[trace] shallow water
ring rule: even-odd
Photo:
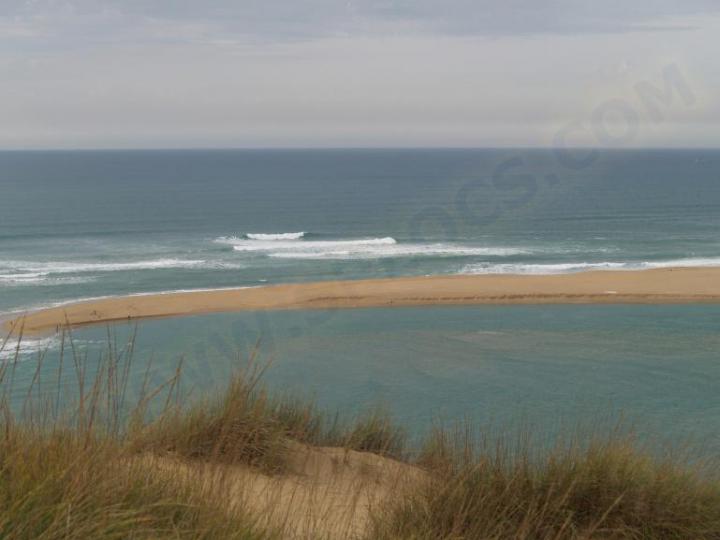
[[[595,424],[604,429],[622,417],[644,436],[675,442],[690,438],[715,451],[720,430],[720,306],[493,306],[242,313],[147,321],[140,326],[130,387],[139,388],[152,357],[151,384],[158,384],[172,375],[182,357],[184,395],[197,397],[223,385],[232,369],[245,364],[247,356],[260,338],[261,362],[272,361],[264,379],[272,389],[316,398],[321,407],[353,415],[376,403],[384,405],[413,433],[423,433],[435,422],[468,418],[478,425],[506,426],[524,424],[543,435]],[[107,328],[90,328],[77,331],[74,337],[93,359],[105,348]],[[18,389],[26,388],[36,363],[29,358],[20,363],[16,377]],[[53,352],[46,358],[44,379],[55,382]],[[115,327],[118,343],[122,343],[130,328],[124,325]],[[70,393],[74,376],[68,371],[65,382]],[[23,391],[17,390],[15,400],[22,400]]]

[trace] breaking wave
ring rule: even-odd
[[[500,263],[496,264],[488,263],[480,263],[468,264],[461,269],[460,273],[465,274],[557,274],[599,270],[638,270],[683,267],[715,267],[720,266],[720,258],[686,258],[662,261],[616,262],[578,262],[537,264],[519,263]]]
[[[510,247],[484,247],[453,243],[400,243],[392,237],[356,239],[321,240],[253,240],[236,237],[218,237],[214,242],[229,245],[237,252],[262,255],[273,258],[292,259],[338,259],[343,260],[406,257],[420,257],[509,256],[529,253],[526,249]]]
[[[54,261],[39,262],[35,261],[0,261],[0,285],[7,286],[17,286],[37,284],[48,285],[58,285],[80,283],[92,281],[93,277],[85,276],[71,276],[75,274],[86,274],[144,270],[191,268],[224,269],[237,269],[244,268],[242,264],[216,261],[169,258],[129,262],[98,263],[84,262]]]
[[[248,233],[245,235],[248,239],[253,240],[264,240],[268,241],[279,240],[296,240],[300,239],[304,237],[306,233],[304,232],[289,232],[287,233],[268,234],[266,233]]]
[[[0,361],[5,361],[37,354],[52,349],[57,348],[60,343],[60,339],[56,336],[51,337],[35,339],[24,337],[19,342],[15,339],[4,340],[0,340]]]
[[[101,272],[182,268],[207,268],[218,267],[239,268],[240,266],[233,264],[229,265],[218,261],[195,260],[167,258],[163,259],[129,262],[103,263],[75,262],[41,262],[19,261],[0,261],[0,271],[6,272],[10,271],[14,273],[0,273],[0,278],[18,276],[30,279],[53,274],[67,274]]]

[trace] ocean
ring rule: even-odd
[[[273,283],[396,276],[471,273],[559,273],[591,270],[720,265],[720,152],[707,150],[485,150],[287,150],[0,152],[0,313],[7,315],[31,308],[103,296],[264,285]],[[229,314],[144,322],[138,326],[137,376],[150,356],[157,359],[152,371],[159,380],[185,357],[186,387],[200,394],[221,383],[258,338],[263,356],[273,361],[266,377],[270,386],[313,394],[321,405],[349,412],[382,401],[407,425],[422,431],[439,418],[471,417],[481,422],[526,418],[541,426],[578,420],[591,411],[617,411],[649,430],[676,436],[712,437],[720,428],[718,405],[720,306],[494,306]],[[39,350],[47,350],[46,366],[57,353],[59,341],[53,337],[21,343],[18,393],[31,377]],[[102,349],[107,329],[77,330],[76,339],[91,352]],[[117,325],[121,340],[129,328]]]

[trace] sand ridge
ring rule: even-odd
[[[516,275],[502,274],[411,277],[287,284],[258,287],[140,295],[104,298],[31,311],[4,322],[3,326],[6,333],[33,335],[51,334],[66,325],[74,327],[128,320],[250,310],[346,308],[439,305],[507,304],[672,303],[720,303],[720,267],[699,267],[695,268],[668,268],[633,271],[600,271],[547,275]]]

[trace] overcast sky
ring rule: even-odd
[[[364,2],[323,0],[0,0],[0,148],[336,147],[482,146],[645,146],[720,147],[720,59],[720,3],[716,0],[369,0]]]

